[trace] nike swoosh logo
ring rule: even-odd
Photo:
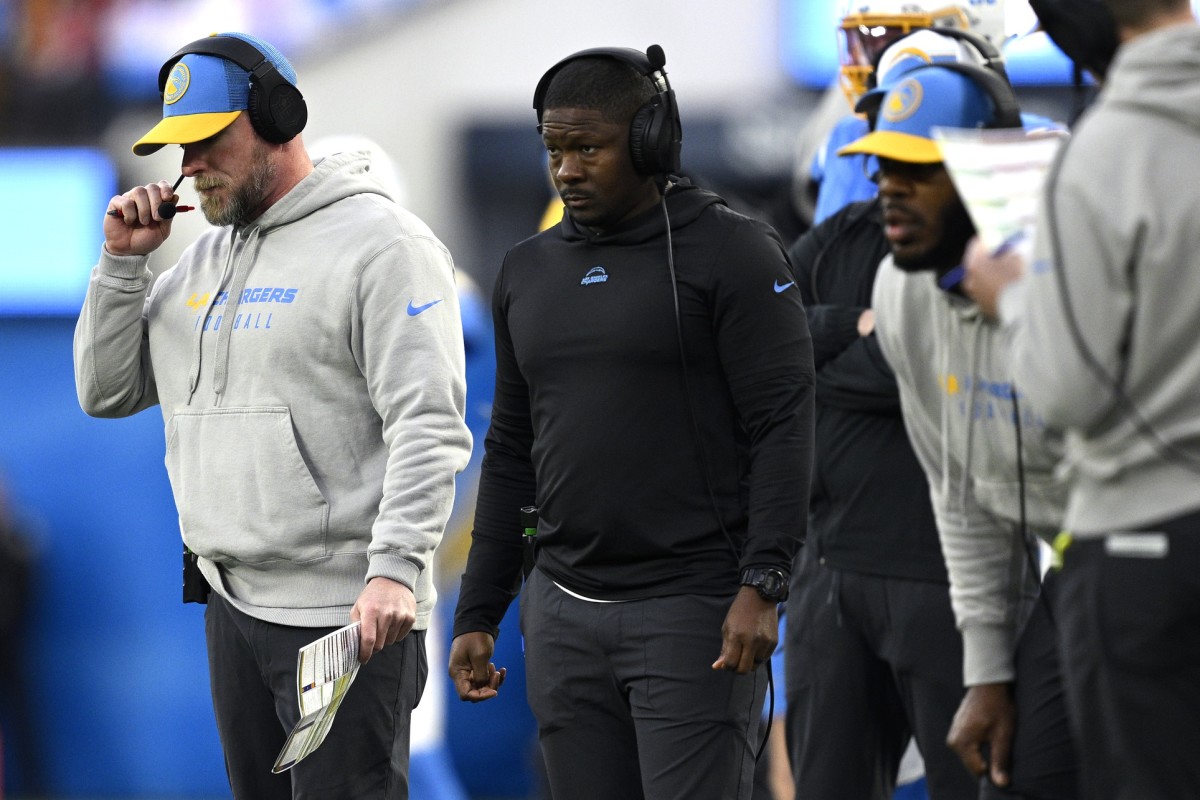
[[[409,316],[416,316],[443,301],[440,299],[418,306],[414,306],[412,301],[410,300],[407,307],[407,312]]]
[[[794,281],[786,283],[781,285],[777,280],[774,285],[774,291],[777,293],[781,293],[785,291],[789,288],[796,284]]]

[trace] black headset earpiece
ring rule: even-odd
[[[181,48],[164,63],[159,72],[159,92],[163,92],[172,67],[184,56],[190,54],[217,56],[232,62],[250,74],[250,87],[248,103],[248,112],[251,123],[257,133],[266,140],[277,144],[289,141],[303,130],[307,121],[307,106],[300,91],[283,77],[275,67],[257,47],[242,39],[231,36],[210,36],[193,42]]]
[[[634,167],[639,173],[647,175],[668,175],[678,173],[680,166],[680,153],[682,138],[681,124],[674,96],[665,72],[665,54],[660,46],[651,44],[646,53],[630,48],[593,48],[577,52],[561,60],[545,73],[536,86],[533,102],[540,129],[544,108],[545,96],[554,77],[567,63],[585,57],[606,57],[624,62],[652,81],[657,93],[640,107],[633,117],[630,130],[630,151]]]

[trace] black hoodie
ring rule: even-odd
[[[876,272],[889,247],[880,222],[878,200],[850,204],[801,237],[789,251],[811,326],[817,369],[817,429],[809,544],[823,562],[834,568],[870,574],[943,582],[948,581],[934,521],[929,487],[908,438],[901,415],[899,393],[894,374],[886,362],[875,336],[861,337],[856,329],[859,317],[870,305]]]
[[[539,512],[537,566],[563,587],[595,599],[632,599],[681,594],[732,595],[738,588],[740,568],[770,566],[787,572],[806,527],[812,440],[814,375],[811,345],[803,309],[779,238],[768,226],[732,211],[714,194],[684,183],[667,191],[668,238],[661,204],[597,236],[576,227],[570,218],[510,250],[497,279],[493,300],[497,355],[496,398],[483,463],[472,545],[457,607],[454,635],[476,630],[496,631],[520,571],[522,542],[519,507],[536,504]],[[678,314],[671,279],[672,266],[678,282]],[[688,364],[681,366],[680,339]]]

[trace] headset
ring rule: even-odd
[[[234,36],[216,35],[197,40],[182,47],[165,62],[159,72],[158,90],[162,96],[171,68],[184,56],[190,54],[215,56],[232,62],[250,74],[250,89],[248,101],[249,119],[255,131],[268,142],[281,144],[291,140],[304,129],[308,117],[306,104],[299,90],[285,78],[259,49],[245,40]]]
[[[964,75],[982,87],[991,99],[995,112],[992,120],[982,127],[990,129],[1023,127],[1019,105],[1014,91],[1005,74],[989,68],[983,68],[970,64],[947,63],[943,64],[932,64],[916,68],[909,73],[934,67],[939,67]]]
[[[986,38],[974,31],[948,27],[942,28],[928,29],[941,36],[963,42],[972,47],[982,59],[982,67],[993,71],[1008,82],[1008,77],[1005,64],[1005,60],[999,49]],[[869,88],[875,88],[880,61],[890,47],[879,52],[875,60],[872,71],[868,79]],[[901,38],[892,43],[894,45],[905,40]],[[938,65],[945,66],[948,62],[937,62]]]
[[[674,93],[664,69],[665,55],[661,47],[656,44],[648,47],[646,53],[630,48],[593,48],[580,51],[561,60],[547,71],[537,84],[533,100],[540,133],[546,94],[554,77],[567,64],[575,60],[588,57],[603,57],[618,60],[630,66],[653,83],[657,93],[636,111],[631,123],[629,145],[635,171],[643,175],[672,175],[679,172],[682,130]]]
[[[941,68],[964,75],[982,87],[991,99],[995,113],[992,120],[984,128],[1023,128],[1019,104],[1007,74],[1004,58],[996,47],[983,37],[969,31],[947,28],[936,30],[938,34],[966,42],[978,52],[984,62],[982,66],[956,62],[937,62],[920,65],[902,74],[907,76],[924,69]],[[864,95],[855,108],[855,112],[867,114],[873,129],[874,125],[874,115],[882,101],[882,93]]]

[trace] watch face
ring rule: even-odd
[[[752,586],[763,599],[781,602],[787,595],[787,588],[788,578],[780,570],[772,568],[747,569],[742,575],[743,585]]]
[[[763,594],[772,598],[777,598],[782,594],[783,586],[783,579],[781,574],[775,570],[766,570],[761,581],[761,589]]]

